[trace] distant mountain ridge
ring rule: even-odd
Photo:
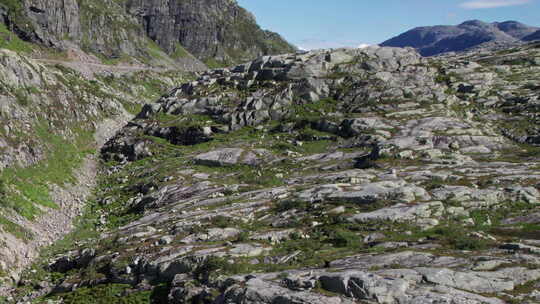
[[[416,49],[424,56],[431,56],[443,53],[464,51],[487,43],[504,44],[509,44],[540,39],[540,28],[526,25],[516,21],[510,21],[489,23],[477,20],[471,20],[462,23],[456,26],[444,25],[419,27],[415,28],[395,37],[383,42],[380,46],[403,47],[412,47]]]
[[[537,31],[527,36],[522,39],[524,41],[529,41],[540,40],[540,30]]]

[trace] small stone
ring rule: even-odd
[[[346,209],[344,206],[341,206],[334,208],[328,211],[328,214],[334,215],[338,215],[339,214],[345,213]]]
[[[410,150],[405,150],[407,151],[402,151],[397,154],[397,157],[403,159],[413,159],[414,157],[414,152]]]
[[[162,245],[167,245],[171,243],[172,243],[173,239],[171,236],[164,236],[159,239],[159,244]]]
[[[365,243],[369,243],[386,238],[386,235],[382,233],[378,232],[374,232],[376,233],[372,233],[364,237],[363,242]]]
[[[449,148],[453,150],[459,150],[460,148],[459,142],[455,141],[451,143],[450,142]]]

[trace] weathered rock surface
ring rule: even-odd
[[[278,34],[260,29],[253,15],[238,5],[236,1],[222,0],[188,1],[176,1],[172,3],[162,0],[145,1],[141,0],[130,0],[123,3],[127,13],[135,17],[145,30],[147,35],[168,53],[173,54],[178,51],[178,45],[185,47],[188,51],[203,61],[211,59],[227,63],[248,61],[260,56],[292,52],[295,49],[282,38]]]
[[[263,149],[247,150],[236,148],[223,148],[225,149],[216,150],[201,154],[196,156],[194,159],[197,164],[213,166],[238,165],[247,165],[254,166],[265,162],[267,164],[272,156],[268,150]]]
[[[458,55],[425,59],[411,49],[369,47],[359,50],[329,50],[264,57],[232,68],[207,71],[191,82],[184,83],[154,103],[145,105],[139,114],[101,149],[107,171],[98,189],[96,210],[91,220],[100,236],[81,240],[71,252],[56,252],[38,267],[60,271],[54,284],[40,290],[21,291],[26,299],[45,294],[54,297],[76,296],[82,286],[94,290],[122,282],[125,295],[144,296],[144,291],[160,291],[169,303],[456,303],[535,303],[540,276],[539,237],[536,230],[540,180],[538,147],[529,139],[537,135],[538,91],[531,81],[540,78],[537,64],[527,61],[517,64],[503,59],[509,54],[515,58],[535,58],[539,51],[535,44],[502,53]]]
[[[74,0],[25,0],[9,4],[4,12],[3,22],[25,40],[64,50],[80,49],[111,59],[128,58],[137,63],[149,63],[156,66],[176,67],[183,70],[196,71],[204,70],[205,66],[200,60],[216,64],[229,64],[251,60],[259,56],[291,52],[295,49],[277,34],[260,29],[252,15],[238,5],[236,1],[224,0],[189,1],[175,1],[171,3],[162,0],[148,1],[133,0],[120,2],[111,0],[78,1]]]

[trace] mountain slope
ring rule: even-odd
[[[0,4],[7,8],[4,12],[4,22],[10,30],[18,34],[23,40],[38,44],[45,47],[51,47],[60,50],[81,49],[105,59],[122,59],[154,65],[165,65],[173,63],[158,47],[152,45],[152,41],[145,36],[143,30],[134,19],[127,16],[115,1],[107,0],[80,1],[74,0],[26,0],[22,1],[2,0]]]
[[[523,38],[524,41],[531,41],[540,40],[540,30],[537,31]]]
[[[515,38],[520,40],[529,35],[540,29],[537,27],[528,26],[522,23],[514,21],[506,21],[501,23],[495,22],[492,24],[502,31],[511,36]]]
[[[0,0],[0,11],[7,26],[24,40],[63,50],[75,47],[109,60],[135,61],[152,65],[168,66],[178,62],[178,68],[187,68],[193,66],[200,71],[202,65],[193,55],[200,59],[215,65],[221,65],[249,60],[262,55],[290,52],[295,49],[278,35],[260,29],[253,16],[232,0],[176,1],[155,0],[149,1],[132,0],[126,1],[102,0],[26,0],[20,1]]]
[[[538,30],[538,28],[525,25],[514,21],[510,21],[499,23],[487,23],[476,20],[471,20],[456,26],[443,26],[421,27],[416,28],[383,42],[380,46],[405,47],[412,47],[416,49],[424,56],[431,56],[448,52],[457,52],[462,51],[488,43],[495,43],[500,45],[516,43],[522,39]]]
[[[252,15],[238,5],[236,1],[226,0],[180,0],[171,2],[166,0],[129,0],[124,2],[124,6],[129,14],[136,17],[143,26],[149,37],[170,54],[175,52],[179,44],[204,62],[230,63],[247,61],[259,56],[274,54],[293,52],[294,48],[290,45],[277,34],[261,30]]]
[[[24,275],[14,299],[37,298],[38,302],[92,303],[97,297],[104,303],[210,303],[214,304],[327,303],[468,303],[472,304],[535,303],[540,277],[538,235],[540,192],[540,150],[539,108],[540,50],[536,44],[498,52],[423,58],[411,49],[384,48],[346,49],[264,57],[232,68],[207,71],[194,81],[184,83],[154,103],[146,104],[138,115],[102,148],[103,172],[92,202],[76,233],[44,253],[41,260]]]
[[[87,79],[75,70],[58,63],[49,64],[34,60],[10,50],[0,49],[0,149],[0,293],[7,287],[6,282],[19,277],[21,269],[33,261],[42,247],[58,240],[73,229],[73,221],[82,211],[85,202],[92,192],[96,174],[98,161],[94,152],[134,115],[128,113],[140,109],[140,104],[157,98],[173,86],[176,82],[189,79],[185,72],[161,72],[131,70],[127,72],[115,72],[113,68],[104,73],[94,75],[92,79]],[[11,37],[13,44],[17,37]]]

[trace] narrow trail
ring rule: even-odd
[[[109,65],[98,63],[93,62],[77,61],[63,60],[45,59],[32,59],[35,61],[44,64],[55,65],[57,64],[66,66],[80,72],[84,77],[90,79],[94,79],[96,74],[112,73],[119,74],[126,74],[132,72],[146,71],[161,72],[166,72],[174,69],[168,68],[159,68],[147,66],[139,65]]]
[[[95,75],[106,74],[117,74],[121,75],[141,71],[151,71],[156,73],[160,73],[180,70],[196,72],[204,71],[208,69],[205,65],[201,63],[194,58],[182,60],[178,59],[175,63],[170,66],[164,67],[156,67],[144,65],[109,65],[97,62],[93,59],[83,60],[85,59],[71,60],[45,59],[44,58],[33,58],[34,61],[47,65],[55,65],[59,64],[80,72],[82,76],[88,79],[95,79]]]
[[[172,69],[164,68],[160,68],[145,66],[139,65],[141,66],[133,65],[109,65],[89,62],[75,61],[58,60],[48,59],[34,59],[35,61],[47,64],[71,64],[82,65],[111,70],[112,69],[120,71],[124,70],[127,71],[131,71],[150,70],[158,72],[168,71]]]

